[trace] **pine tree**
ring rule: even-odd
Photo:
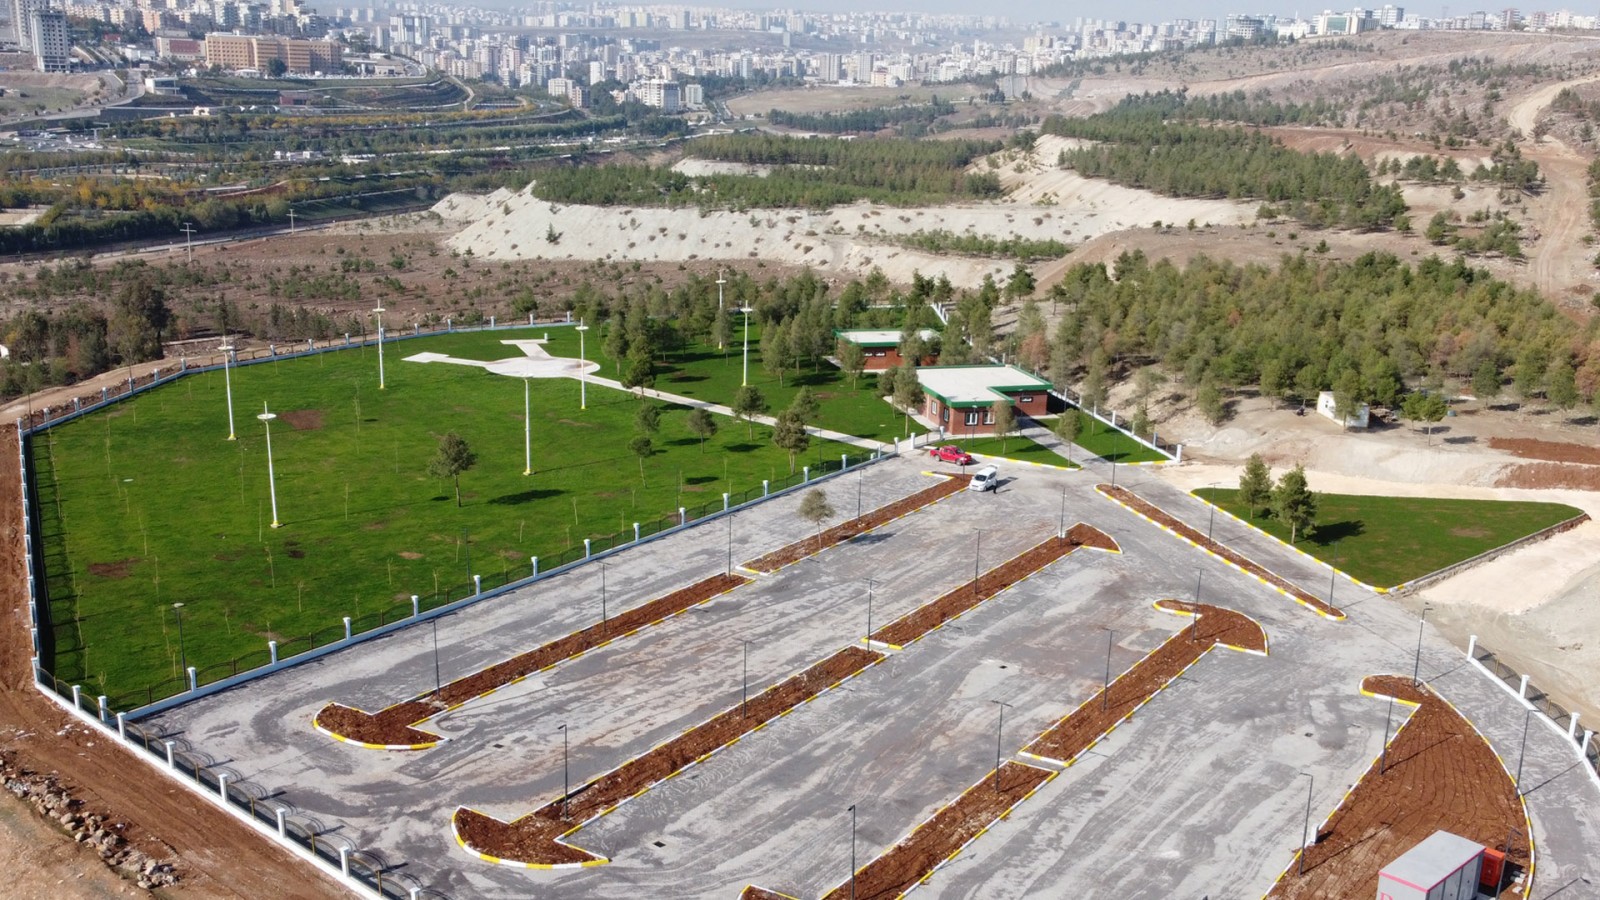
[[[1315,522],[1317,511],[1317,499],[1315,494],[1309,490],[1303,466],[1298,466],[1283,474],[1273,492],[1273,504],[1275,513],[1279,521],[1291,527],[1291,545],[1297,542],[1298,532],[1308,529]]]
[[[1239,479],[1238,500],[1248,508],[1252,519],[1256,517],[1258,508],[1270,505],[1272,501],[1273,480],[1271,470],[1259,453],[1253,453],[1247,461],[1243,473]]]

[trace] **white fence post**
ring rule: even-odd
[[[539,556],[530,556],[531,562],[532,575],[536,577],[539,573]]]
[[[641,539],[641,526],[639,522],[633,523],[634,541],[637,542]]]
[[[725,512],[729,508],[730,502],[730,494],[727,492],[723,492],[722,496],[724,504],[723,508]]]
[[[809,466],[803,466],[803,483],[808,483],[810,479],[809,474]]]
[[[1525,674],[1520,676],[1519,695],[1520,698],[1526,699],[1529,676]]]
[[[1569,728],[1568,733],[1569,738],[1576,740],[1577,727],[1579,722],[1580,713],[1575,711],[1570,714]]]
[[[219,795],[225,803],[227,799],[227,783],[229,777],[227,773],[218,773],[219,787]]]
[[[679,519],[679,524],[682,525],[687,524],[686,511],[685,507],[680,506],[678,509]]]
[[[584,542],[585,554],[585,558],[588,558],[591,554],[591,539],[585,537]]]
[[[125,741],[127,740],[125,714],[121,712],[117,712],[116,718],[118,733],[120,738]]]
[[[764,479],[762,483],[763,483],[763,497],[770,495],[770,485],[769,480]]]
[[[270,659],[270,663],[274,665],[278,663],[278,642],[275,640],[269,640],[268,644]]]
[[[191,692],[196,691],[198,687],[197,680],[197,669],[193,666],[189,666],[187,670],[188,678]]]
[[[481,581],[481,574],[473,574],[473,578],[475,594],[482,594]]]
[[[280,837],[286,836],[286,812],[282,808],[275,810],[276,823]]]
[[[81,686],[75,684],[71,686],[72,699],[75,710],[80,709]]]
[[[99,719],[102,723],[106,723],[108,718],[108,697],[105,695],[99,695],[97,699]]]
[[[1475,658],[1475,652],[1478,636],[1474,634],[1469,636],[1469,644],[1467,654],[1471,658]]]
[[[339,847],[339,853],[341,870],[343,875],[349,876],[350,872],[349,861],[349,856],[350,850],[346,847]]]
[[[167,761],[169,768],[175,768],[174,747],[174,742],[168,739],[164,744],[166,752]]]
[[[344,629],[344,639],[349,640],[352,636],[352,619],[348,615],[342,618]]]

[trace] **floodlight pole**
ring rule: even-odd
[[[227,440],[232,441],[236,440],[236,435],[232,394],[231,389],[231,375],[230,358],[234,349],[236,349],[226,338],[220,348],[224,354],[225,385],[228,409],[229,433]]]
[[[997,728],[996,762],[994,780],[994,787],[997,793],[1000,791],[1000,772],[1002,756],[1003,722],[1004,709],[1012,704],[996,699],[991,701],[999,705],[999,715]]]
[[[1309,839],[1309,822],[1311,811],[1312,796],[1314,785],[1314,776],[1303,771],[1297,774],[1301,774],[1308,778],[1308,790],[1305,819],[1303,827],[1302,844],[1299,856],[1297,875],[1303,876],[1306,850]]]
[[[1333,545],[1334,564],[1330,566],[1330,584],[1327,603],[1330,607],[1333,605],[1336,577],[1338,572],[1337,567],[1339,560],[1337,552],[1337,542],[1335,541]]]
[[[171,604],[175,614],[180,638],[180,664],[182,672],[186,673],[188,669],[186,661],[186,651],[183,633],[182,618],[182,610],[185,604],[181,602]]]
[[[1216,503],[1213,501],[1207,501],[1210,508],[1210,512],[1208,522],[1207,539],[1209,543],[1212,539],[1216,508]],[[1219,486],[1222,482],[1214,482],[1206,486],[1212,488]]]
[[[383,350],[383,332],[382,314],[386,309],[380,304],[373,310],[377,319],[377,338],[380,384],[380,390],[385,389],[384,357]]]
[[[1064,485],[1061,492],[1060,517],[1058,535],[1059,539],[1065,539],[1066,533],[1065,521],[1066,509],[1066,499],[1067,491]]]
[[[525,467],[524,476],[531,476],[533,472],[531,465],[531,416],[529,378],[524,377],[524,412],[525,434]]]
[[[858,471],[857,511],[857,519],[860,519],[862,515],[862,489],[864,481],[865,468],[864,467]]]
[[[1521,778],[1524,761],[1528,728],[1534,708],[1530,706],[1525,713],[1524,727],[1519,750],[1517,773],[1515,780],[1515,787],[1520,797],[1523,793],[1521,786]]]
[[[1390,696],[1387,710],[1384,737],[1381,753],[1380,764],[1380,774],[1386,773],[1386,761],[1390,730],[1394,705],[1394,698]]]
[[[264,400],[263,406],[264,412],[256,417],[264,423],[266,436],[266,447],[269,470],[269,488],[272,510],[272,520],[269,527],[278,528],[283,524],[279,520],[275,488],[275,476],[270,437],[270,422],[278,416],[267,411],[267,404]]]
[[[719,268],[718,277],[716,283],[718,287],[718,308],[720,314],[724,309],[724,285],[727,283],[723,273]],[[719,336],[719,342],[718,349],[723,351],[724,345]]]
[[[602,578],[602,589],[601,593],[602,603],[602,625],[606,624],[608,620],[607,610],[606,589],[606,571],[607,567],[605,561],[600,561],[600,567]]]
[[[726,572],[727,575],[731,577],[732,560],[733,556],[732,552],[733,516],[729,514],[726,518],[727,530]]]
[[[749,313],[754,310],[748,306],[744,306],[739,309],[744,315],[743,346],[743,370],[741,386],[748,386],[748,351],[749,329]]]
[[[867,617],[867,625],[866,640],[869,648],[871,644],[872,623],[873,596],[874,580],[870,578],[867,581],[868,594]]]
[[[438,635],[437,630],[438,620],[436,616],[431,622],[432,626],[434,658],[436,679],[436,695],[442,692],[442,682],[439,653]]]
[[[579,375],[580,385],[580,410],[586,410],[586,365],[584,341],[584,334],[589,328],[581,318],[580,323],[575,329],[580,335],[580,371]]]

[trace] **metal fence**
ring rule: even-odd
[[[1558,727],[1566,731],[1582,751],[1583,757],[1588,766],[1600,776],[1600,742],[1593,740],[1583,742],[1583,732],[1577,728],[1577,715],[1559,704],[1520,673],[1501,660],[1489,649],[1476,641],[1471,648],[1471,657],[1485,669],[1503,682]]]

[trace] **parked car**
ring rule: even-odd
[[[930,453],[936,460],[965,466],[975,463],[974,458],[959,447],[954,445],[946,445],[931,449]]]
[[[974,472],[968,486],[967,490],[980,492],[997,489],[998,485],[998,471],[996,466],[987,465]]]

